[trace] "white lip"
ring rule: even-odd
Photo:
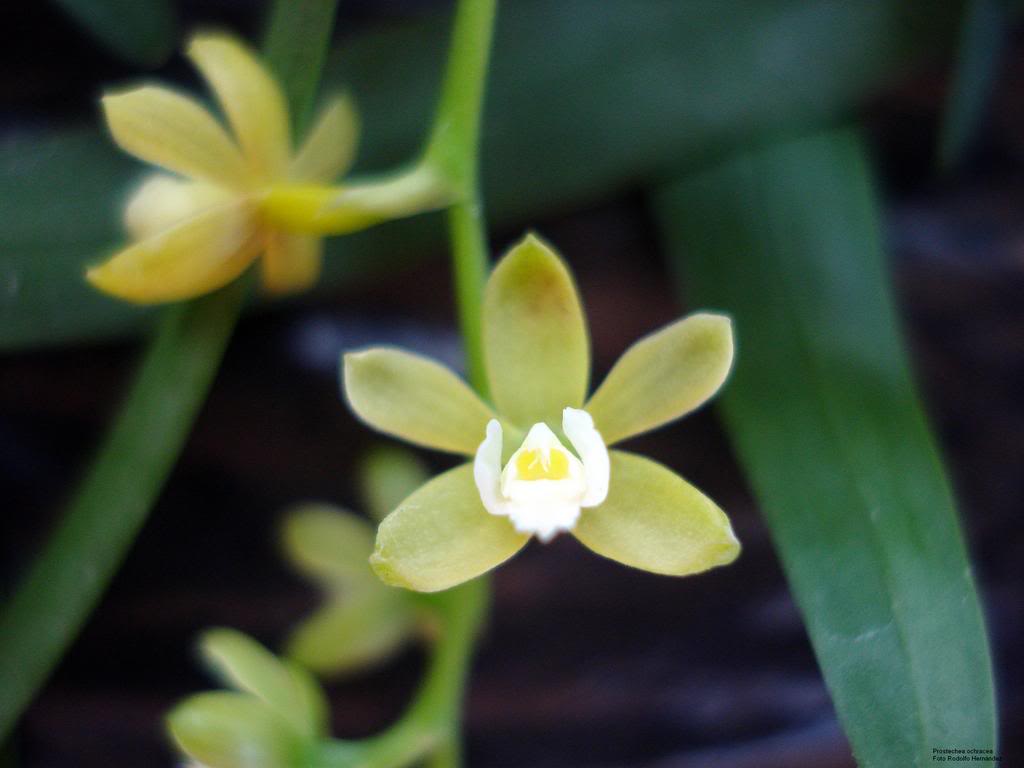
[[[569,451],[545,423],[534,424],[523,442],[502,469],[501,455],[503,434],[499,421],[491,420],[487,425],[485,439],[478,448],[474,463],[474,478],[483,503],[489,513],[508,517],[518,531],[535,535],[542,541],[547,542],[560,532],[572,530],[580,516],[581,508],[597,506],[607,497],[610,471],[607,449],[589,414],[579,409],[565,408],[563,412],[563,430],[579,457]],[[537,451],[544,462],[548,462],[553,451],[561,452],[568,461],[567,477],[559,479],[541,479],[527,480],[520,477],[516,461],[523,451]]]

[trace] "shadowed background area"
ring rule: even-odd
[[[283,565],[275,537],[283,508],[311,498],[356,507],[355,465],[379,439],[355,422],[338,395],[337,360],[341,351],[371,343],[394,343],[460,365],[445,252],[428,224],[395,237],[390,276],[371,263],[308,299],[264,307],[243,320],[185,453],[130,556],[77,643],[25,717],[15,744],[25,766],[167,765],[173,761],[159,718],[181,696],[211,687],[190,651],[197,631],[216,624],[236,627],[277,649],[287,630],[315,604],[318,596]],[[854,765],[760,515],[711,408],[629,445],[657,458],[706,491],[731,515],[745,552],[735,566],[680,581],[636,572],[602,560],[567,538],[529,548],[497,573],[491,623],[478,657],[468,705],[468,764],[475,766],[826,768]],[[1024,40],[1011,38],[991,108],[966,162],[951,176],[934,172],[934,148],[946,91],[950,53],[935,52],[924,65],[873,75],[867,127],[885,200],[886,235],[920,386],[947,459],[980,583],[995,657],[1004,765],[1024,763],[1024,640],[1024,575],[1021,570],[1024,433],[1024,303],[1024,91]],[[489,142],[502,148],[499,169],[519,167],[514,190],[489,173],[488,201],[498,212],[492,247],[497,254],[530,226],[558,247],[576,272],[591,324],[597,381],[631,341],[681,314],[640,188],[670,143],[652,132],[618,164],[598,155],[576,183],[554,178],[535,147],[519,147],[514,127],[525,115],[498,115]],[[10,586],[42,540],[122,394],[138,345],[124,338],[6,353],[0,360],[0,477],[7,513],[0,520],[0,577]],[[102,85],[135,76],[138,70],[103,54],[55,6],[27,5],[5,12],[2,119],[6,136],[89,118]],[[362,737],[394,720],[418,679],[423,659],[412,649],[388,667],[329,685],[335,735]],[[438,2],[341,3],[339,42],[380,26],[427,20]],[[180,4],[184,26],[222,24],[251,35],[260,27],[256,5],[238,1]],[[557,87],[537,95],[539,110],[547,100],[587,101],[576,81],[602,74],[574,69],[569,50]],[[379,124],[370,166],[404,154],[412,129]],[[625,117],[616,125],[574,124],[593,151],[615,151],[624,143],[600,132],[631,129]],[[710,135],[731,113],[757,112],[756,95],[736,88],[723,92],[738,100],[708,118]],[[66,337],[103,336],[133,319],[117,308],[94,328],[67,327]],[[695,167],[707,159],[683,146],[671,162]],[[510,42],[524,3],[507,0]],[[788,120],[761,115],[757,123],[784,135]],[[175,57],[160,76],[186,78],[185,66]],[[653,71],[619,74],[624,88]],[[827,117],[839,107],[794,105]],[[500,48],[494,77],[517,79],[501,65]],[[432,454],[432,467],[449,467],[449,459]],[[414,90],[427,110],[433,93]],[[543,48],[531,55],[557,58],[560,52]]]

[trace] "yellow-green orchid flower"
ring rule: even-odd
[[[257,56],[238,40],[221,35],[197,35],[186,52],[210,86],[230,126],[231,133],[195,99],[163,87],[149,85],[106,95],[102,100],[105,118],[114,141],[127,152],[164,170],[148,177],[127,202],[123,220],[132,243],[86,273],[88,281],[105,293],[136,303],[159,303],[195,297],[231,283],[259,257],[263,287],[272,294],[304,290],[315,282],[321,269],[322,234],[351,232],[385,220],[437,207],[444,202],[444,193],[436,176],[423,166],[381,181],[333,187],[329,184],[348,169],[354,157],[358,130],[357,117],[348,100],[339,96],[329,102],[296,152],[292,150],[290,118],[281,88]]]
[[[216,629],[205,632],[198,644],[201,656],[215,674],[233,690],[208,692],[190,696],[167,715],[167,728],[178,749],[193,762],[189,764],[206,768],[235,768],[242,765],[257,768],[299,768],[309,764],[310,756],[320,741],[328,736],[328,703],[322,691],[310,673],[294,662],[279,659],[246,635],[230,629]]]
[[[675,420],[706,402],[726,380],[733,356],[732,322],[722,314],[692,314],[637,342],[622,356],[597,391],[587,400],[591,358],[583,310],[571,274],[558,256],[538,238],[529,235],[496,266],[486,286],[483,314],[484,361],[494,407],[483,401],[450,370],[431,360],[396,349],[376,348],[344,356],[344,389],[352,410],[371,427],[420,445],[466,455],[473,460],[431,480],[407,497],[380,525],[371,564],[384,582],[420,591],[443,590],[480,575],[512,556],[534,535],[544,542],[564,530],[595,552],[628,565],[661,574],[687,575],[732,562],[740,550],[726,515],[700,491],[661,464],[627,452],[607,450],[607,446]]]
[[[423,596],[382,584],[367,563],[374,549],[374,522],[326,503],[308,502],[293,507],[284,518],[281,534],[283,553],[294,568],[318,586],[325,599],[320,607],[296,626],[286,642],[286,656],[321,676],[339,676],[383,662],[417,637],[428,637],[436,624]],[[405,449],[381,446],[366,454],[357,473],[364,508],[378,523],[403,499],[430,478],[428,472],[415,455]]]

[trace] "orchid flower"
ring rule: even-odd
[[[345,96],[331,99],[297,149],[292,151],[291,122],[283,92],[274,76],[245,44],[228,36],[203,34],[193,38],[186,52],[211,88],[230,126],[230,131],[197,100],[162,86],[148,85],[107,94],[102,101],[105,119],[113,139],[125,152],[163,169],[147,177],[130,197],[124,211],[124,224],[132,242],[85,274],[88,281],[104,293],[132,302],[146,304],[188,299],[217,289],[236,279],[258,258],[264,290],[280,295],[307,289],[315,283],[321,271],[323,234],[345,234],[390,219],[438,207],[446,202],[446,191],[438,176],[423,164],[387,178],[332,186],[331,182],[348,170],[354,158],[358,131],[357,115]]]
[[[687,575],[732,562],[740,551],[727,516],[700,491],[659,462],[607,447],[679,418],[709,400],[726,380],[733,357],[732,325],[728,316],[704,312],[690,315],[638,341],[628,349],[589,399],[590,349],[581,303],[569,269],[552,249],[535,236],[528,236],[499,262],[486,285],[482,320],[485,364],[492,403],[485,402],[449,369],[424,357],[391,348],[376,348],[344,355],[344,390],[353,412],[373,428],[416,444],[465,455],[470,461],[430,480],[403,501],[380,524],[371,563],[383,582],[420,591],[440,591],[480,575],[513,556],[534,536],[543,543],[567,532],[593,551],[624,564],[660,574]]]

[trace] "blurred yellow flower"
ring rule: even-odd
[[[354,157],[358,130],[356,112],[345,97],[331,99],[296,152],[292,150],[290,121],[285,99],[276,80],[246,45],[228,36],[207,34],[194,37],[186,52],[209,85],[227,119],[230,131],[195,99],[164,87],[148,85],[106,95],[101,102],[112,138],[125,151],[164,170],[146,178],[125,206],[124,223],[132,243],[85,274],[90,283],[105,293],[136,303],[158,303],[190,298],[225,286],[260,258],[262,285],[270,293],[288,293],[309,288],[320,274],[323,233],[348,233],[385,220],[434,208],[446,201],[444,186],[428,167],[420,166],[383,180],[332,187],[331,182],[348,170]]]

